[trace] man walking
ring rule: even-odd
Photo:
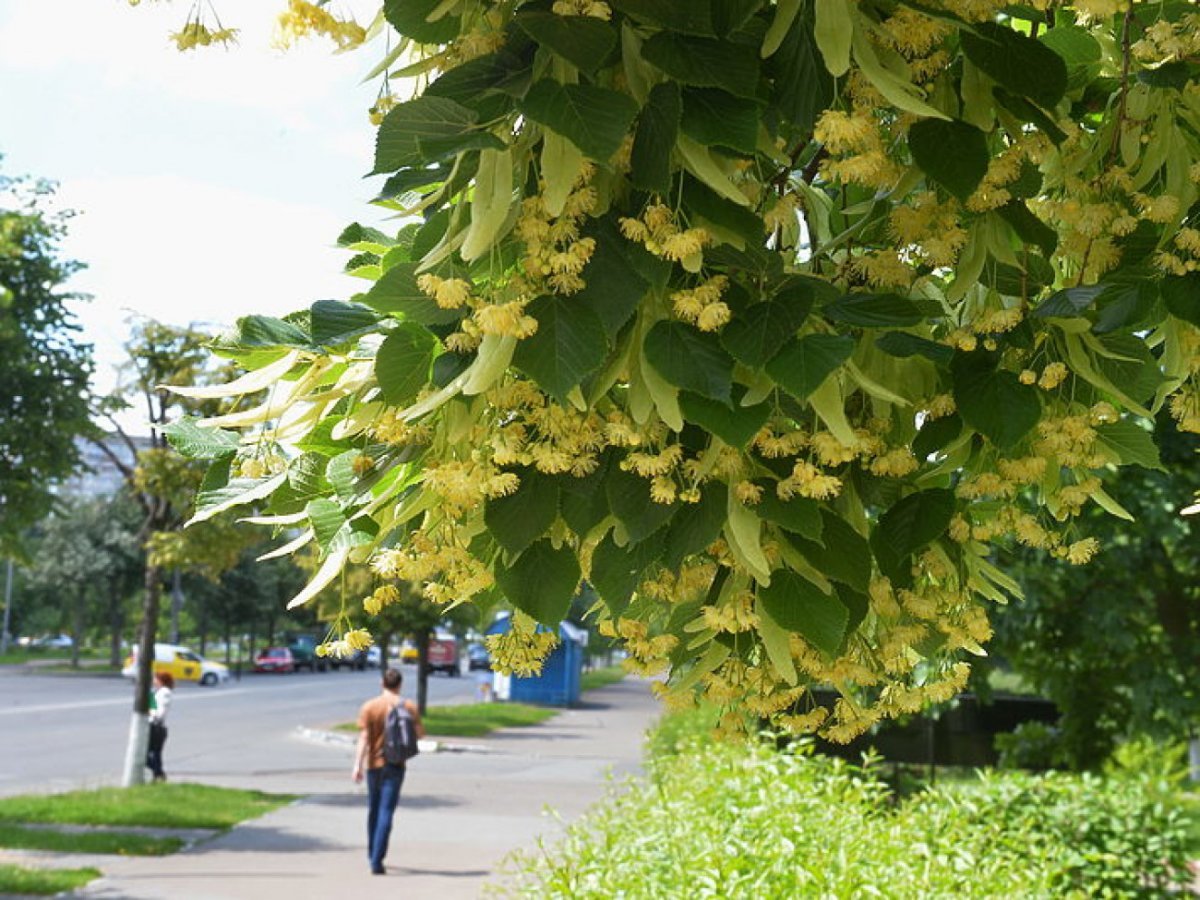
[[[415,704],[400,697],[402,675],[397,669],[389,668],[382,674],[382,694],[362,704],[358,718],[359,734],[352,777],[355,782],[361,782],[365,771],[367,780],[369,804],[368,819],[368,854],[372,873],[379,875],[387,874],[383,862],[387,852],[394,814],[406,772],[405,765],[386,762],[384,754],[385,727],[389,711],[398,703],[404,703],[412,717],[419,737],[424,737],[424,730]]]

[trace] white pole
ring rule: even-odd
[[[11,602],[13,579],[13,562],[11,558],[7,561],[7,576],[5,594],[5,605],[2,630],[0,628],[0,655],[8,652],[10,640]]]
[[[145,763],[148,746],[149,726],[148,716],[137,712],[133,712],[130,721],[130,731],[124,763],[122,782],[123,787],[130,787],[145,783]]]

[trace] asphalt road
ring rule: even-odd
[[[324,728],[354,719],[359,705],[378,691],[379,670],[344,671],[279,675],[247,675],[212,688],[183,684],[177,689],[168,720],[169,736],[165,752],[166,772],[184,777],[217,773],[241,775],[284,767],[325,767],[331,760],[329,750],[299,736],[299,728]],[[30,674],[16,667],[0,667],[0,795],[112,783],[120,777],[130,719],[132,694],[130,681],[112,676]],[[429,703],[470,702],[476,689],[471,677],[429,676]],[[410,697],[415,687],[415,666],[404,666],[404,693]]]

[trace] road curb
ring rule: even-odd
[[[311,742],[337,746],[354,747],[358,737],[347,732],[336,732],[299,726],[295,731],[300,738]],[[418,742],[419,751],[423,753],[471,753],[484,754],[493,752],[490,748],[480,745],[453,743],[430,739],[423,739]]]

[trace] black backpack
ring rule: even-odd
[[[405,702],[401,699],[389,711],[385,719],[383,751],[385,762],[394,765],[402,765],[419,753],[418,740],[415,721]]]

